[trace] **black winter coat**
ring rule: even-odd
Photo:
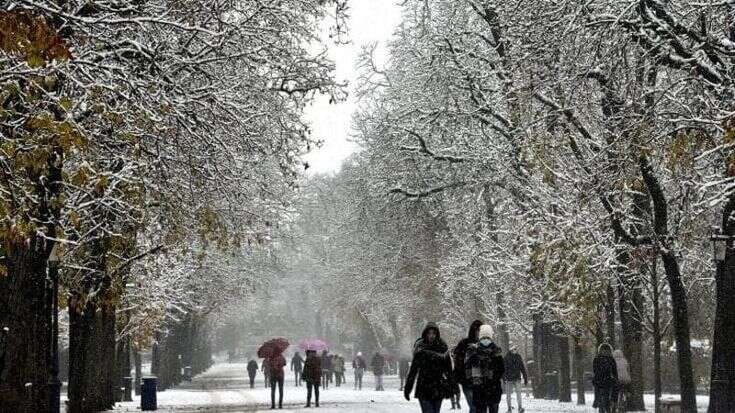
[[[616,385],[618,381],[617,366],[613,357],[605,355],[599,355],[594,358],[593,365],[593,371],[594,375],[593,380],[594,387],[611,387]]]
[[[321,381],[322,375],[322,369],[321,358],[315,355],[307,355],[306,361],[305,361],[302,379],[308,383],[319,386]]]
[[[504,380],[513,382],[521,380],[522,377],[525,383],[527,381],[527,374],[523,360],[520,354],[513,352],[508,352],[505,358],[505,369]]]
[[[415,398],[422,400],[439,400],[449,397],[449,393],[457,394],[458,390],[454,381],[452,371],[452,366],[447,344],[440,338],[438,329],[435,324],[429,323],[422,334],[422,338],[417,341],[414,347],[414,353],[403,392],[409,396],[416,383]],[[426,334],[430,329],[435,329],[437,336],[433,343],[427,343]]]
[[[480,327],[483,323],[479,320],[475,320],[470,326],[468,336],[460,341],[455,348],[453,352],[454,358],[454,378],[457,383],[462,385],[467,384],[464,363],[467,347],[473,343],[477,343],[478,339],[477,335]]]
[[[372,358],[371,363],[371,367],[374,374],[375,375],[384,375],[385,359],[381,354],[377,353],[376,353],[374,357]]]
[[[254,377],[259,369],[258,364],[255,360],[251,360],[247,365],[247,369],[249,376],[253,376]]]
[[[298,354],[294,355],[291,361],[291,370],[297,372],[301,372],[303,369],[303,365],[304,361],[300,354],[296,353]]]
[[[493,342],[490,346],[484,347],[478,344],[473,344],[468,347],[464,363],[466,372],[468,383],[472,388],[472,394],[474,399],[483,401],[488,404],[496,404],[500,403],[502,392],[502,385],[501,381],[505,371],[503,358],[500,354],[500,350]]]

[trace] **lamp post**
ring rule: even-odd
[[[709,413],[723,413],[735,411],[735,396],[731,390],[735,384],[735,370],[730,366],[735,350],[733,346],[733,332],[731,316],[733,307],[729,303],[735,290],[735,282],[733,278],[732,257],[728,257],[728,249],[732,247],[733,236],[720,233],[719,228],[714,227],[711,238],[713,251],[713,258],[716,264],[716,285],[717,305],[712,352],[711,395],[709,409]]]
[[[52,354],[51,379],[50,386],[51,402],[50,404],[52,413],[60,413],[60,403],[61,383],[59,379],[59,362],[58,339],[59,331],[58,306],[59,275],[58,270],[60,258],[58,243],[55,243],[47,261],[48,273],[52,283]]]

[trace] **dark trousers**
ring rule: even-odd
[[[419,401],[422,413],[440,413],[441,406],[443,399],[431,400],[423,399],[419,399]]]
[[[329,387],[330,377],[331,374],[329,372],[325,371],[323,373],[322,380],[322,384],[325,389],[326,389]]]
[[[317,384],[314,384],[308,381],[306,385],[307,389],[307,406],[311,405],[312,394],[312,390],[313,388],[315,399],[315,404],[318,408],[319,406],[319,387],[321,387]]]
[[[251,389],[255,387],[255,374],[251,374],[253,375],[249,375],[250,389],[251,387]]]
[[[481,400],[475,399],[475,413],[498,413],[499,403],[488,403]]]
[[[402,375],[400,375],[400,386],[399,390],[403,390],[406,377]]]
[[[296,386],[300,386],[301,384],[301,371],[296,371],[294,372],[295,376],[295,384]]]
[[[270,376],[266,374],[264,375],[265,387],[268,388],[270,384]]]
[[[279,401],[278,405],[281,409],[283,400],[283,392],[284,378],[280,377],[272,376],[270,381],[271,391],[271,397],[272,407],[275,407],[275,401],[276,385],[278,385],[279,391]]]
[[[339,387],[341,386],[342,374],[341,372],[335,372],[335,384],[338,388]]]

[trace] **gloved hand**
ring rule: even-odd
[[[404,391],[404,398],[408,401],[410,401],[411,400],[410,396],[410,392],[406,391]]]

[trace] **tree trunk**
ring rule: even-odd
[[[585,352],[579,337],[574,337],[574,356],[575,378],[577,382],[577,405],[586,405],[585,393],[586,389],[584,362],[585,358]]]
[[[616,296],[615,291],[612,285],[608,285],[607,292],[607,301],[605,306],[606,312],[606,319],[607,335],[606,339],[609,344],[614,348],[616,347],[616,331],[615,322],[616,318],[615,309]]]
[[[134,387],[136,396],[141,394],[141,388],[142,380],[141,382],[142,374],[142,358],[140,353],[137,347],[134,351],[135,375],[135,383]]]
[[[533,355],[534,363],[531,369],[533,394],[535,399],[540,399],[545,397],[545,390],[542,361],[543,343],[543,316],[537,313],[533,315],[534,324],[533,329]]]
[[[735,412],[735,369],[731,365],[735,359],[735,298],[735,252],[732,247],[732,241],[727,240],[728,245],[724,262],[717,263],[716,284],[716,312],[713,339],[709,412],[714,413]],[[730,218],[735,211],[735,195],[732,195],[723,211],[722,234],[731,237],[735,236],[735,220]]]
[[[504,293],[503,291],[498,291],[496,295],[497,306],[498,316],[498,337],[499,343],[502,348],[503,354],[506,354],[509,349],[510,345],[510,340],[507,323],[507,316],[504,307],[505,306]]]
[[[0,278],[0,336],[3,336],[2,362],[0,366],[0,411],[24,413],[46,412],[50,410],[50,390],[49,383],[51,367],[50,353],[51,343],[51,321],[50,290],[47,284],[46,269],[47,253],[40,251],[40,240],[35,238],[30,244],[12,245],[13,249],[6,250],[6,261],[7,275]]]
[[[652,264],[651,275],[652,296],[653,318],[653,332],[652,336],[653,342],[654,374],[654,413],[660,413],[660,400],[662,393],[661,366],[661,344],[662,338],[660,323],[660,316],[659,277],[657,271],[657,257],[655,257]]]
[[[559,381],[560,390],[559,395],[559,402],[572,402],[571,393],[571,373],[570,364],[571,366],[570,354],[569,337],[564,335],[558,335],[558,347],[560,356]]]
[[[618,258],[622,269],[619,273],[621,278],[619,300],[620,307],[619,312],[621,321],[623,353],[628,361],[631,379],[628,396],[626,400],[626,411],[645,411],[643,396],[643,327],[639,313],[643,308],[643,298],[640,283],[640,279],[637,274],[627,269],[631,256],[626,252],[621,252],[622,258]]]

